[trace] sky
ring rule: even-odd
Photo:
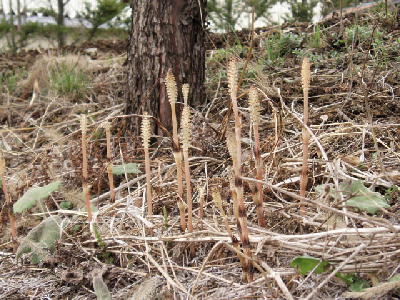
[[[95,0],[70,0],[68,4],[66,5],[65,10],[69,17],[74,18],[79,11],[84,8],[84,3],[87,2],[94,4],[98,1]],[[56,9],[57,7],[57,0],[20,0],[21,6],[22,7],[26,6],[28,10],[29,9],[36,9],[42,7],[48,7],[51,2],[52,7]],[[280,23],[284,21],[284,17],[289,11],[289,7],[285,4],[277,3],[270,11],[270,15],[272,21]],[[17,4],[17,0],[0,0],[0,5],[7,13],[9,10],[9,2],[11,1],[14,11],[16,11]],[[244,16],[239,22],[239,26],[244,27],[249,27],[249,22],[250,16]],[[256,27],[266,26],[266,21],[261,19],[256,22]],[[318,18],[318,8],[316,8],[316,17],[316,21]]]
[[[21,7],[25,6],[29,9],[36,9],[42,7],[49,7],[50,2],[54,8],[57,8],[57,0],[20,0]],[[70,0],[68,4],[66,5],[65,10],[68,15],[72,18],[76,16],[76,12],[84,8],[84,3],[87,2],[94,4],[97,0],[88,0],[84,1],[80,0]],[[4,9],[7,13],[9,10],[9,4],[10,0],[0,0],[0,4]],[[12,5],[14,10],[16,11],[17,4],[17,0],[11,0]]]

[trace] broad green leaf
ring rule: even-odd
[[[343,193],[348,199],[345,205],[357,208],[362,211],[366,211],[367,213],[374,214],[382,208],[386,208],[390,207],[385,198],[379,193],[373,192],[369,189],[365,187],[362,181],[358,180],[348,184],[341,184],[341,189]]]
[[[126,173],[127,174],[136,174],[140,173],[140,170],[138,168],[138,164],[134,163],[127,163],[129,164],[117,165],[113,165],[112,168],[112,173],[115,175],[122,175]]]
[[[292,260],[291,264],[290,265],[298,270],[300,274],[305,275],[312,271],[317,274],[321,274],[327,271],[330,264],[326,261],[323,261],[319,259],[308,256],[299,256]]]
[[[60,239],[60,226],[63,220],[58,216],[51,216],[43,221],[38,225],[32,229],[22,241],[17,249],[16,258],[20,258],[24,254],[30,254],[30,259],[32,264],[37,264],[50,258],[55,249],[56,242]]]
[[[57,190],[61,184],[61,182],[60,181],[56,181],[42,187],[38,187],[32,188],[25,192],[25,193],[15,204],[14,202],[13,209],[14,213],[21,213],[28,209],[29,209],[35,206],[37,202],[38,201],[48,197],[51,193]]]

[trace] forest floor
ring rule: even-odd
[[[316,26],[303,23],[243,32],[212,36],[207,54],[207,101],[204,106],[192,108],[192,130],[190,158],[194,208],[194,232],[180,231],[175,165],[169,137],[157,137],[150,150],[154,211],[154,216],[146,216],[144,158],[140,137],[133,136],[123,130],[124,110],[126,79],[124,43],[99,42],[64,49],[63,55],[43,54],[33,50],[0,57],[2,103],[0,107],[1,141],[7,168],[3,180],[14,203],[30,189],[57,181],[62,185],[49,196],[16,215],[18,241],[12,241],[5,197],[1,198],[0,249],[0,299],[111,299],[162,299],[396,299],[400,298],[400,225],[399,196],[400,174],[400,25],[397,11],[391,9],[387,17],[382,6],[360,15],[349,14],[341,21],[335,17]],[[232,57],[236,58],[240,73],[238,100],[242,121],[242,163],[254,281],[245,283],[241,266],[244,254],[233,240],[240,240],[233,211],[231,193],[231,161],[224,134],[234,127],[231,117],[226,65]],[[249,127],[248,89],[256,86],[261,104],[261,152],[265,169],[263,210],[268,224],[260,228],[252,197],[254,182],[253,136]],[[298,198],[302,162],[303,94],[300,74],[302,59],[306,56],[311,60],[309,174],[306,199]],[[88,117],[89,180],[94,211],[92,226],[88,225],[82,191],[82,164],[80,120],[83,113]],[[123,165],[126,171],[115,174],[116,201],[111,203],[107,175],[106,141],[103,126],[106,121],[111,122],[114,165]],[[92,47],[98,48],[98,58],[93,60],[81,53]],[[138,163],[140,174],[131,173],[128,163]],[[223,212],[216,201],[219,194],[222,200]]]

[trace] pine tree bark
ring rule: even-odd
[[[57,35],[58,47],[61,48],[65,45],[65,41],[64,34],[63,29],[64,31],[64,7],[65,5],[64,0],[57,0],[57,4],[58,10],[56,21],[57,21]]]
[[[205,9],[207,0],[132,0],[132,27],[128,52],[128,93],[126,109],[126,114],[141,114],[146,111],[160,120],[164,127],[171,128],[171,112],[165,87],[164,80],[167,72],[170,68],[178,82],[179,98],[180,102],[182,96],[180,90],[182,84],[187,82],[190,86],[189,100],[191,105],[196,105],[205,100],[204,84],[205,74],[205,33],[204,28],[206,13]],[[139,118],[128,118],[128,128],[134,132],[138,132],[140,123]]]

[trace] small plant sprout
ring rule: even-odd
[[[146,183],[146,192],[148,215],[153,215],[152,195],[151,186],[151,176],[150,161],[149,150],[151,130],[150,117],[147,112],[144,112],[141,128],[142,138],[142,142],[144,150],[145,156],[145,161]]]
[[[33,85],[33,88],[32,97],[30,101],[29,106],[32,106],[35,100],[39,97],[40,91],[38,81],[36,78]]]
[[[223,219],[224,225],[230,238],[231,238],[232,242],[236,241],[235,240],[233,233],[229,225],[228,219],[224,209],[223,207],[221,195],[218,187],[212,187],[211,191],[212,197],[214,201],[215,205],[220,212],[221,215]]]
[[[11,235],[14,243],[17,241],[17,237],[16,220],[14,214],[12,210],[12,202],[10,194],[8,191],[6,176],[5,177],[6,169],[6,165],[3,151],[1,149],[0,151],[0,174],[2,182],[2,187],[5,198],[9,218]]]
[[[191,130],[190,109],[187,103],[188,103],[189,86],[185,83],[182,87],[182,90],[184,98],[184,107],[182,113],[181,125],[182,141],[182,146],[184,162],[184,167],[185,173],[187,205],[188,209],[188,221],[187,225],[190,232],[194,231],[193,230],[193,209],[192,192],[190,171],[189,158],[189,150],[190,142]]]
[[[232,242],[232,244],[240,253],[240,247],[239,242],[235,236],[234,235],[229,225],[228,218],[223,206],[221,195],[218,187],[212,187],[211,192],[211,193],[213,200],[223,219],[224,225],[229,236]],[[244,262],[243,257],[239,255],[238,257],[240,262],[243,264]]]
[[[309,112],[308,97],[310,86],[311,75],[310,70],[310,65],[309,58],[305,57],[302,63],[301,76],[303,92],[304,104],[304,109],[302,137],[303,152],[302,161],[302,166],[300,182],[300,196],[305,198],[308,179],[308,165],[309,153],[308,149],[310,136],[307,127],[309,127]],[[301,215],[305,216],[305,206],[301,202],[300,211]]]
[[[243,194],[243,181],[241,177],[241,131],[242,123],[237,103],[237,92],[238,86],[237,82],[238,78],[237,62],[233,59],[229,61],[227,73],[229,90],[231,98],[233,111],[235,120],[235,140],[236,160],[236,164],[234,164],[235,188],[237,200],[238,218],[238,227],[245,256],[252,257],[249,239],[249,233],[247,225],[247,216]],[[252,282],[252,268],[249,259],[243,259],[243,277],[246,282]]]
[[[166,77],[166,86],[167,92],[171,107],[172,118],[173,134],[173,144],[172,142],[173,149],[173,153],[176,164],[177,171],[178,205],[179,210],[180,214],[180,218],[181,228],[184,232],[186,228],[185,213],[185,205],[183,201],[183,186],[182,163],[182,154],[180,148],[178,133],[178,127],[176,113],[176,105],[178,94],[177,86],[175,78],[171,70],[169,70]]]
[[[259,132],[260,116],[260,103],[258,98],[257,91],[253,86],[249,92],[249,100],[250,118],[253,130],[254,138],[254,149],[253,149],[255,161],[256,173],[256,180],[263,180],[264,176],[264,171],[262,159],[260,149],[260,136]],[[256,206],[256,211],[258,219],[258,224],[263,227],[265,227],[266,223],[263,210],[263,184],[258,182],[256,185],[256,190],[253,196],[253,200]]]
[[[88,184],[88,168],[87,147],[87,119],[86,115],[83,114],[81,117],[81,123],[80,123],[82,134],[82,186],[83,192],[85,199],[85,203],[87,211],[88,217],[88,221],[91,222],[92,220],[92,210],[90,200],[90,192]]]
[[[107,153],[107,170],[109,185],[111,202],[115,202],[114,177],[113,179],[113,165],[112,158],[113,160],[111,137],[111,126],[110,122],[107,121],[102,124],[102,126],[105,130],[106,135]]]

